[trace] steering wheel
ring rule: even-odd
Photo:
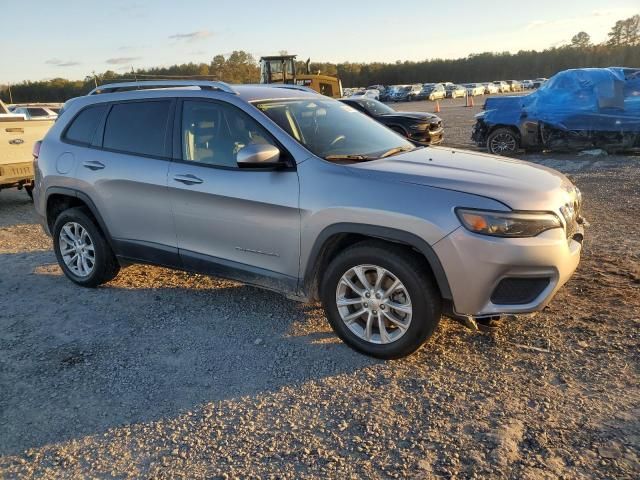
[[[345,135],[340,135],[334,139],[330,144],[332,147],[341,142],[347,139]]]

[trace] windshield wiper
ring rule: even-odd
[[[329,155],[325,157],[323,157],[327,160],[341,160],[345,159],[350,160],[368,160],[372,158],[365,155],[357,154],[345,154],[343,155]]]
[[[384,158],[400,153],[413,150],[416,148],[414,147],[397,147],[389,150],[385,152],[377,158]]]

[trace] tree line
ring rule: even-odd
[[[542,51],[488,52],[455,59],[436,59],[420,61],[357,63],[310,63],[310,72],[338,76],[345,87],[450,81],[455,83],[488,81],[504,79],[519,79],[549,77],[559,71],[571,68],[621,66],[640,67],[640,14],[617,22],[609,32],[607,42],[593,45],[587,32],[580,32],[573,37],[569,45],[551,48]],[[122,73],[111,71],[89,76],[82,80],[69,80],[61,78],[39,81],[27,81],[9,86],[0,86],[0,99],[6,102],[22,103],[31,102],[63,102],[70,98],[86,94],[97,85],[119,81],[131,81],[151,79],[191,78],[220,80],[232,83],[259,83],[259,64],[251,54],[243,51],[235,51],[227,56],[215,55],[210,63],[188,63],[166,67],[143,69]],[[301,60],[297,65],[300,72],[306,67]]]

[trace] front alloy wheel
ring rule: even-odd
[[[362,340],[376,344],[385,344],[394,342],[403,336],[407,331],[411,323],[413,309],[408,291],[402,282],[392,273],[386,269],[376,265],[358,265],[348,270],[341,278],[336,291],[336,304],[342,320],[353,333]]]
[[[497,155],[513,155],[519,148],[519,141],[517,136],[512,130],[505,128],[499,128],[491,133],[487,139],[487,148],[489,153]]]
[[[354,349],[371,356],[384,359],[392,359],[404,357],[417,350],[434,331],[439,322],[442,302],[440,295],[421,257],[411,249],[371,239],[355,244],[341,252],[331,261],[323,275],[321,282],[320,296],[330,324],[338,336]]]

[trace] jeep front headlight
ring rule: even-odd
[[[534,237],[547,230],[557,228],[562,228],[562,224],[558,216],[550,212],[511,212],[487,211],[461,208],[457,208],[456,213],[462,224],[466,229],[474,233],[491,236],[516,238],[521,237]]]

